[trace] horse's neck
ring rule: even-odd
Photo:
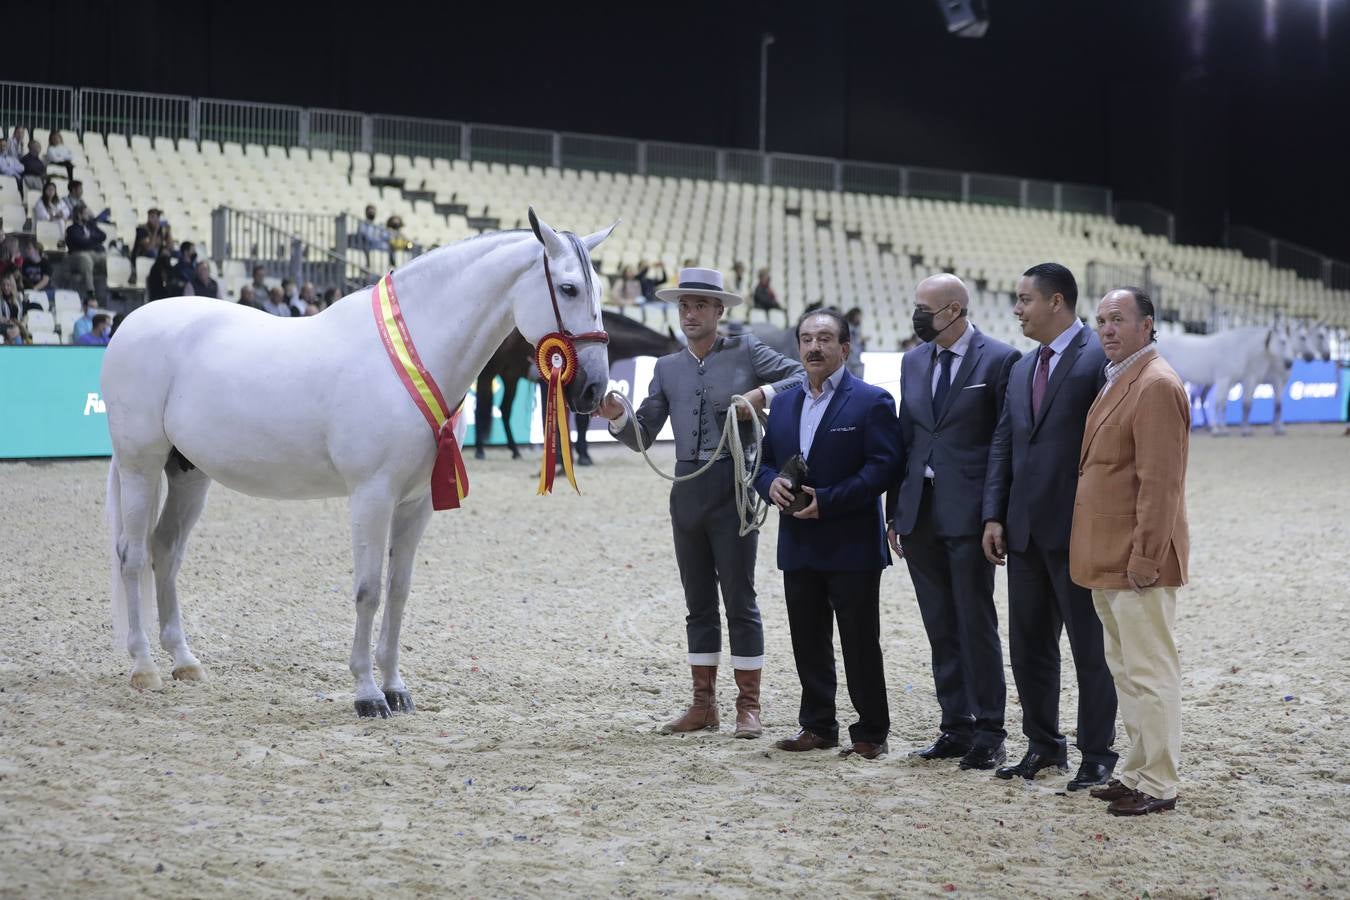
[[[507,295],[529,268],[535,255],[517,243],[513,246],[491,246],[455,245],[393,275],[399,303],[421,361],[441,387],[447,403],[455,403],[515,326],[511,303]],[[462,250],[487,250],[466,258]],[[540,292],[548,292],[541,276]]]

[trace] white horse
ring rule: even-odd
[[[1206,335],[1182,334],[1159,335],[1158,350],[1183,379],[1197,386],[1208,386],[1214,397],[1214,415],[1210,425],[1212,435],[1227,434],[1226,418],[1229,393],[1234,384],[1242,385],[1242,435],[1251,435],[1250,414],[1256,388],[1261,384],[1270,384],[1274,391],[1274,416],[1272,423],[1274,433],[1283,435],[1282,397],[1294,359],[1303,352],[1302,346],[1286,324],[1278,323],[1269,327],[1241,327]]]
[[[162,685],[145,630],[158,612],[160,645],[173,656],[173,678],[195,682],[205,675],[183,632],[175,583],[189,532],[202,511],[211,480],[249,495],[287,500],[348,495],[354,553],[356,626],[350,660],[358,715],[388,717],[393,710],[413,711],[413,703],[399,672],[399,632],[417,545],[433,510],[429,484],[438,447],[434,434],[390,360],[372,310],[372,287],[346,296],[320,315],[290,320],[206,298],[167,299],[139,309],[124,321],[106,351],[101,380],[113,450],[107,488],[113,551],[113,630],[132,657],[131,684],[141,690]],[[417,354],[447,399],[459,398],[514,326],[533,344],[554,331],[593,337],[577,348],[578,373],[568,388],[567,402],[579,411],[593,411],[608,386],[608,367],[600,316],[601,286],[593,274],[590,253],[615,227],[584,237],[554,232],[529,210],[533,230],[491,233],[433,251],[393,272],[397,298]],[[378,687],[372,673],[371,636],[382,587],[387,597],[376,656],[384,680]],[[158,498],[165,473],[169,490],[161,512]],[[303,402],[294,402],[297,384],[308,393]]]

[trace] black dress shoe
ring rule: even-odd
[[[914,752],[910,755],[927,760],[957,758],[965,756],[970,750],[970,745],[949,733],[943,732],[933,744],[921,750]]]
[[[997,777],[1007,780],[1018,777],[1033,781],[1039,771],[1053,767],[1063,771],[1067,771],[1067,760],[1065,756],[1046,754],[1033,750],[1027,752],[1018,764],[1010,766],[1004,766],[997,769],[995,773]]]
[[[993,747],[979,746],[973,748],[963,756],[958,767],[965,770],[987,770],[994,769],[1006,760],[1005,746],[1001,743]]]
[[[1083,762],[1080,766],[1076,775],[1068,784],[1068,791],[1078,791],[1106,784],[1110,778],[1112,772],[1112,768],[1100,763]]]

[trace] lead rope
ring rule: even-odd
[[[689,481],[707,472],[718,459],[726,445],[730,444],[734,468],[733,482],[739,522],[739,535],[744,536],[760,528],[767,519],[769,504],[761,499],[754,488],[754,481],[761,467],[761,450],[763,439],[763,424],[753,404],[743,395],[731,395],[731,407],[744,406],[750,413],[754,438],[754,451],[747,460],[736,416],[729,410],[719,443],[711,458],[700,468],[683,476],[667,474],[654,463],[642,443],[636,415],[627,398],[616,392],[615,394],[633,426],[638,438],[638,449],[651,469],[667,481],[678,483]]]

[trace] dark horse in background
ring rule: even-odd
[[[500,376],[504,384],[503,399],[499,408],[508,446],[514,459],[521,456],[512,433],[510,418],[518,382],[522,378],[537,379],[533,348],[517,331],[513,331],[495,353],[478,377],[476,385],[476,423],[488,423],[475,428],[475,459],[485,459],[484,445],[492,420],[493,380]],[[663,334],[622,315],[608,311],[602,311],[604,329],[609,335],[609,363],[640,356],[660,356],[679,350],[684,344],[669,330]],[[590,465],[586,435],[591,416],[575,413],[577,436],[575,444],[579,464]]]

